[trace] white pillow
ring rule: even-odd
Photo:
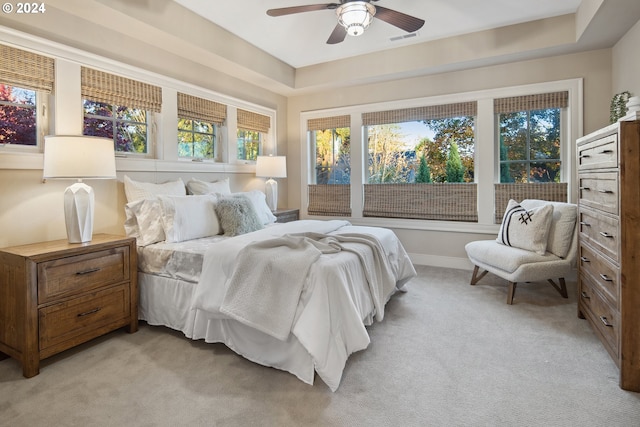
[[[127,220],[125,223],[125,229],[127,236],[136,237],[136,242],[138,246],[145,246],[165,240],[165,236],[162,219],[162,211],[161,206],[157,199],[144,199],[132,202],[125,205],[125,209]]]
[[[186,195],[186,189],[181,177],[174,181],[159,184],[135,181],[124,175],[124,188],[126,197],[128,202],[132,202],[144,199],[153,199],[160,195],[176,195],[174,196]]]
[[[569,203],[552,202],[534,199],[526,199],[520,203],[523,208],[530,209],[541,206],[545,204],[551,204],[553,207],[553,214],[548,237],[547,250],[560,258],[564,258],[567,256],[574,238],[577,216],[577,205]]]
[[[514,200],[510,200],[506,209],[497,239],[498,243],[531,251],[544,255],[546,251],[549,231],[553,213],[553,206],[548,204],[528,210],[524,209],[521,205]]]
[[[254,190],[247,192],[233,193],[232,196],[244,196],[248,198],[252,203],[260,221],[264,225],[274,223],[277,219],[273,214],[268,206],[266,202],[266,195],[262,191],[258,190]]]
[[[215,210],[215,196],[209,195],[194,195],[190,196],[159,196],[158,198],[162,207],[162,221],[167,243],[180,242],[205,237],[212,236],[220,233],[220,228],[217,216]]]
[[[212,182],[206,182],[193,178],[186,183],[190,194],[197,195],[211,194],[215,194],[230,195],[231,193],[229,181],[229,177],[224,179]]]

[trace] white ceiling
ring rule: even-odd
[[[418,31],[417,36],[394,41],[389,39],[408,34],[403,31],[380,20],[375,20],[363,35],[358,37],[347,37],[345,41],[336,45],[327,45],[326,41],[337,23],[334,10],[322,10],[272,18],[266,14],[266,9],[313,4],[326,4],[321,1],[297,0],[266,1],[262,0],[173,0],[176,2],[288,64],[297,68],[402,46],[514,24],[576,12],[582,0],[381,0],[375,4],[424,19],[427,23]]]

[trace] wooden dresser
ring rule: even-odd
[[[635,113],[614,124],[577,140],[579,197],[579,233],[578,316],[587,319],[620,370],[620,387],[626,390],[640,391],[640,115]]]
[[[0,351],[21,362],[24,377],[33,377],[39,373],[40,360],[124,326],[132,333],[138,329],[137,308],[138,293],[137,286],[137,256],[135,239],[97,233],[89,243],[69,244],[67,239],[5,248],[0,250]]]

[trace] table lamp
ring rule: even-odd
[[[278,198],[277,189],[277,182],[272,178],[286,178],[286,156],[258,156],[256,164],[256,176],[268,178],[265,184],[266,201],[269,208],[273,211],[277,210],[277,202]]]
[[[116,179],[114,143],[112,139],[86,136],[45,136],[43,179],[74,179],[78,181],[66,189],[64,195],[64,207],[67,236],[70,243],[77,243],[90,242],[92,237],[95,199],[93,189],[81,180],[86,179]]]

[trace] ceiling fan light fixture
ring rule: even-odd
[[[347,30],[347,34],[351,36],[358,36],[364,33],[365,29],[370,25],[376,12],[376,7],[365,1],[350,1],[339,6],[336,10],[339,24],[343,26]]]

